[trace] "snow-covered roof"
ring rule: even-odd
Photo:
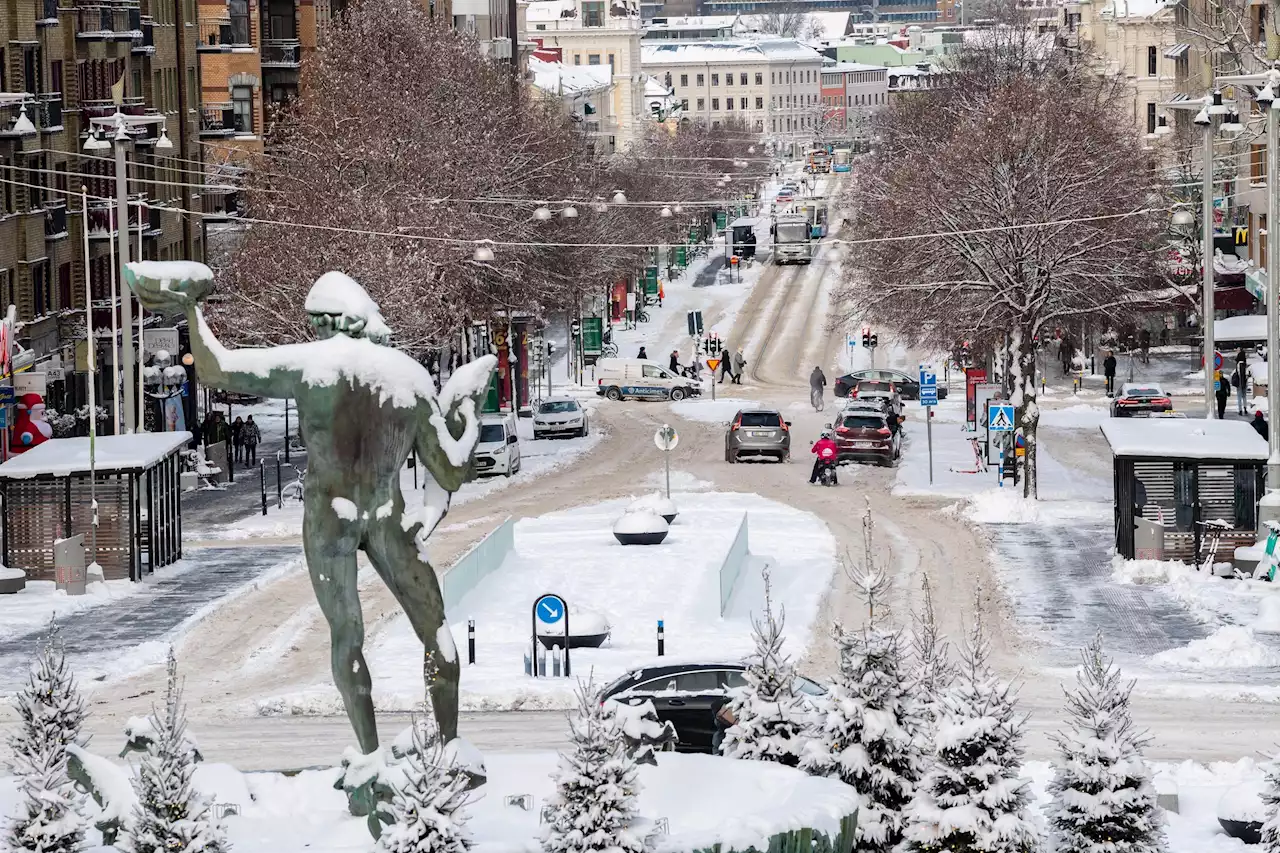
[[[821,53],[793,39],[763,39],[758,41],[742,40],[706,41],[682,43],[641,43],[642,65],[685,65],[701,63],[733,63],[793,60],[803,60],[821,61]]]
[[[673,31],[732,28],[738,20],[738,15],[720,15],[716,16],[675,16],[657,20],[646,26],[646,30],[659,31]]]
[[[823,68],[823,74],[840,73],[850,73],[874,71],[888,71],[886,66],[853,62],[838,62],[832,65],[829,65]]]
[[[546,22],[576,15],[577,6],[575,0],[536,0],[527,4],[527,23]]]
[[[1239,420],[1110,418],[1099,427],[1110,446],[1114,456],[1190,459],[1266,460],[1269,447],[1248,422]]]
[[[95,440],[94,455],[94,468],[100,472],[115,472],[148,469],[188,443],[191,438],[190,432],[162,432],[125,435],[98,436]],[[0,479],[27,479],[43,476],[66,476],[78,473],[87,473],[90,468],[88,437],[51,439],[0,464]]]
[[[1147,18],[1167,9],[1174,9],[1178,4],[1179,0],[1111,0],[1102,9],[1100,14],[1105,17],[1122,18]]]
[[[1216,342],[1265,341],[1267,336],[1265,315],[1247,315],[1226,318],[1214,321],[1214,336]]]
[[[577,95],[606,90],[612,85],[612,68],[607,65],[580,65],[570,66],[557,62],[550,62],[530,57],[528,68],[533,77],[533,85],[540,90],[557,95]]]

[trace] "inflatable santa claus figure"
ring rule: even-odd
[[[45,418],[46,407],[40,395],[35,393],[28,393],[21,396],[17,401],[18,412],[15,419],[12,433],[11,454],[19,454],[52,438],[52,428]]]

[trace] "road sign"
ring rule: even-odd
[[[679,437],[675,429],[665,424],[655,432],[654,438],[654,442],[657,447],[664,452],[668,452],[675,449],[679,443]]]
[[[0,385],[0,404],[11,404],[15,402],[16,396],[15,388],[12,386],[4,385]]]
[[[545,669],[539,674],[538,658],[540,646],[539,625],[549,628],[560,628],[563,632],[563,643],[561,647],[564,658],[564,676],[570,676],[569,648],[570,630],[567,603],[563,597],[553,593],[540,595],[535,601],[533,607],[533,617],[531,655],[532,673],[535,676],[548,674]]]
[[[707,362],[708,367],[713,371],[717,370],[721,362],[721,360],[717,358],[712,359],[707,359],[706,364]]]
[[[858,344],[857,340],[854,336],[850,335],[848,338],[848,346],[852,348],[857,346]]]
[[[564,618],[568,608],[563,598],[555,594],[545,594],[538,599],[535,604],[535,611],[538,621],[549,626],[556,625]]]
[[[1214,356],[1214,367],[1215,371],[1221,369],[1223,364],[1223,356],[1221,352],[1215,351]]]
[[[921,364],[919,368],[919,383],[922,387],[927,386],[936,386],[937,382],[936,373],[932,365],[926,364]]]
[[[919,400],[922,406],[928,407],[938,405],[937,389],[936,385],[921,385],[919,395]]]
[[[989,405],[988,424],[990,432],[1010,432],[1014,431],[1015,413],[1015,407],[1011,404],[1002,404],[993,404]]]

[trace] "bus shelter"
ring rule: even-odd
[[[1257,503],[1263,492],[1268,445],[1246,421],[1172,418],[1110,418],[1100,428],[1113,454],[1115,537],[1116,553],[1127,559],[1160,557],[1198,564],[1206,522],[1224,522],[1226,526],[1216,531],[1219,554],[1229,561],[1235,547],[1254,544],[1257,537]],[[1145,544],[1137,540],[1155,536],[1155,543]]]
[[[759,220],[752,217],[740,217],[731,222],[729,228],[729,236],[732,255],[745,259],[753,258],[756,250],[756,239],[755,230]]]
[[[51,439],[0,465],[0,548],[5,566],[24,570],[31,580],[54,580],[54,541],[83,533],[87,560],[99,563],[105,579],[140,580],[155,569],[175,562],[182,557],[179,453],[192,437],[188,432],[164,432],[96,437],[91,489],[89,437]],[[96,553],[88,549],[94,538],[92,500],[97,501]]]

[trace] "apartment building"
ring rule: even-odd
[[[699,121],[714,127],[729,119],[745,120],[755,130],[798,145],[812,137],[822,124],[821,81],[823,58],[817,51],[793,39],[765,39],[757,41],[737,40],[643,45],[643,68],[671,90],[680,103],[684,120]]]
[[[0,48],[0,181],[0,301],[16,306],[21,327],[16,337],[39,358],[61,356],[61,364],[75,364],[75,330],[83,327],[86,267],[90,272],[97,327],[111,328],[110,254],[122,226],[128,230],[129,259],[151,259],[203,259],[204,250],[199,218],[182,214],[199,204],[199,181],[201,152],[197,136],[197,64],[195,0],[18,0],[0,7],[0,25],[6,37]],[[115,216],[114,146],[123,146],[128,165],[129,213],[124,224]],[[89,192],[87,211],[78,193],[83,184]],[[90,239],[87,265],[83,245],[86,228]],[[116,122],[123,122],[124,134],[117,140]]]
[[[870,140],[870,121],[872,114],[887,107],[889,99],[888,69],[884,67],[851,63],[838,63],[824,67],[822,72],[821,97],[824,108],[824,126],[827,136],[861,141]]]
[[[534,89],[544,98],[559,103],[567,116],[581,127],[599,154],[611,153],[608,128],[617,124],[613,113],[615,81],[608,65],[565,65],[555,57],[542,58],[539,54],[544,52],[539,50],[528,61],[528,68]]]
[[[560,50],[563,63],[568,66],[608,66],[613,81],[612,106],[607,119],[602,119],[600,131],[609,150],[622,150],[639,136],[642,123],[648,120],[644,99],[645,83],[641,70],[641,21],[638,0],[535,0],[526,7],[524,41],[537,41],[545,48]]]

